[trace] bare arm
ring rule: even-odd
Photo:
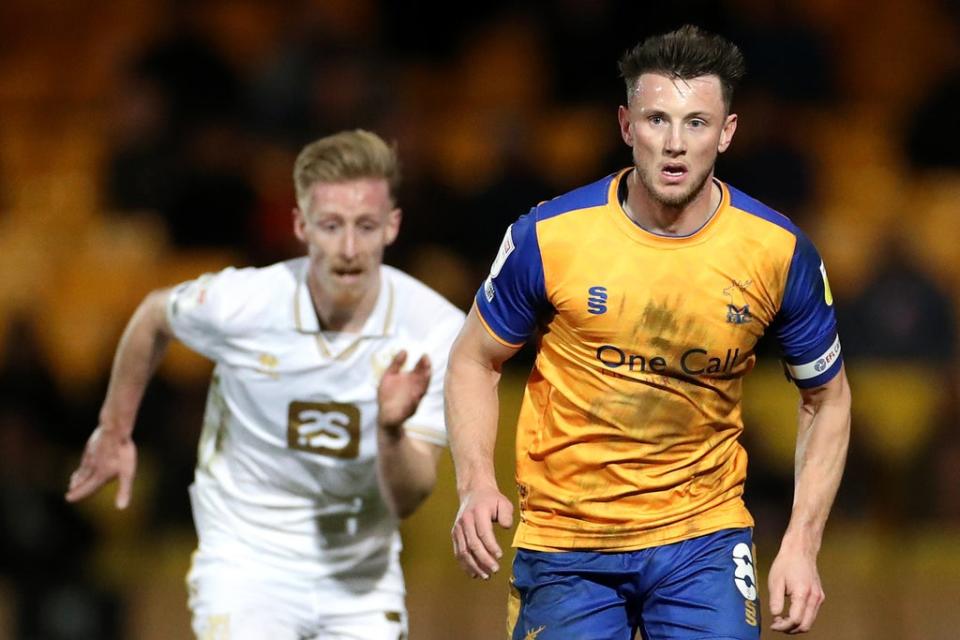
[[[491,337],[483,325],[474,306],[470,312],[451,352],[445,386],[445,409],[452,454],[455,465],[460,506],[451,534],[455,553],[464,571],[472,577],[489,578],[490,574],[499,570],[498,559],[503,555],[493,533],[493,521],[506,528],[512,526],[513,504],[498,490],[494,469],[494,449],[496,440],[499,408],[497,389],[503,365],[518,349],[501,344]]]
[[[393,513],[400,518],[409,517],[430,494],[436,481],[436,469],[442,447],[428,442],[409,437],[404,428],[404,422],[413,415],[429,384],[431,373],[431,366],[427,356],[422,356],[410,373],[400,371],[406,359],[406,353],[402,352],[395,357],[380,383],[378,390],[378,474],[382,495]]]
[[[824,598],[816,563],[825,525],[842,477],[850,434],[851,395],[845,371],[842,367],[837,376],[823,386],[801,391],[795,464],[795,492],[791,518],[769,575],[770,605],[774,620],[770,628],[791,634],[807,632],[811,627]],[[790,598],[789,612],[784,613],[785,596]]]
[[[131,318],[120,340],[114,359],[107,393],[99,415],[99,424],[88,440],[80,465],[71,476],[66,499],[73,502],[86,498],[115,477],[120,480],[116,500],[116,508],[125,508],[129,503],[136,466],[136,449],[131,437],[137,413],[145,390],[173,335],[167,320],[165,310],[170,289],[152,291],[139,306]]]
[[[378,469],[381,482],[381,489],[390,508],[397,517],[404,518],[410,516],[429,495],[435,484],[437,475],[436,470],[442,447],[428,442],[411,438],[404,433],[402,429],[395,435],[381,428],[378,434]]]

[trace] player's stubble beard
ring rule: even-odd
[[[671,197],[660,192],[646,169],[635,162],[635,170],[637,178],[645,190],[655,202],[666,208],[679,211],[683,209],[693,201],[703,190],[712,173],[714,167],[713,163],[699,175],[695,177],[689,190]]]
[[[337,277],[334,272],[335,266],[311,264],[308,285],[315,304],[324,307],[325,311],[340,316],[349,316],[360,306],[368,295],[377,295],[370,289],[379,290],[379,268],[374,270],[364,269],[359,282],[349,284],[338,281]]]

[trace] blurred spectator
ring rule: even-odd
[[[49,471],[57,468],[55,455],[44,438],[40,414],[28,404],[15,405],[5,402],[0,405],[0,516],[0,572],[10,580],[17,595],[15,606],[16,637],[27,640],[108,640],[119,637],[118,603],[111,595],[101,590],[87,573],[93,541],[93,530],[89,523],[62,500],[62,479]]]
[[[224,120],[198,124],[184,141],[178,162],[176,185],[173,189],[170,200],[161,212],[168,225],[173,243],[179,247],[216,247],[246,249],[250,246],[249,235],[252,229],[252,220],[257,204],[257,197],[248,174],[251,168],[247,141],[233,122]]]
[[[950,414],[954,419],[943,423],[931,440],[931,445],[922,459],[916,474],[917,482],[913,487],[922,507],[922,515],[929,519],[956,527],[960,527],[960,432],[957,428],[956,419],[957,413],[955,404]]]
[[[502,0],[492,0],[487,2],[451,4],[415,1],[409,2],[384,2],[380,4],[385,32],[384,46],[390,51],[397,52],[413,61],[422,62],[432,62],[451,58],[465,37],[480,26],[488,24],[508,8],[513,8],[516,4]]]
[[[291,180],[291,168],[297,154],[278,141],[262,138],[253,142],[254,147],[249,159],[252,169],[252,178],[257,200],[250,236],[250,257],[254,265],[265,265],[289,258],[302,250],[299,242],[291,232],[293,221],[292,211],[297,206]]]
[[[187,3],[171,3],[176,9],[163,36],[145,48],[127,72],[117,99],[113,147],[106,164],[107,203],[116,211],[149,211],[159,213],[167,224],[174,244],[179,247],[246,247],[257,199],[246,172],[249,168],[246,139],[240,132],[242,105],[241,78],[202,30],[199,20]]]
[[[289,146],[297,146],[305,140],[333,131],[360,127],[377,128],[385,103],[389,100],[392,75],[387,60],[378,56],[376,51],[360,48],[333,46],[306,33],[303,40],[287,42],[270,63],[264,67],[253,81],[250,101],[253,130],[286,141]]]
[[[744,88],[764,89],[791,103],[827,104],[836,96],[835,79],[832,72],[830,47],[825,35],[804,19],[798,3],[781,0],[727,0],[727,14],[735,17],[726,32],[740,47],[749,63]]]
[[[639,3],[610,0],[562,0],[546,4],[535,13],[545,33],[556,100],[566,104],[586,102],[616,104],[623,99],[625,89],[615,64],[597,65],[597,60],[617,61],[622,56],[626,47],[649,36],[669,31],[689,22],[713,31],[725,33],[725,13],[719,3],[706,0],[678,0],[668,3]]]
[[[901,248],[894,237],[883,251],[879,252],[871,279],[857,296],[841,304],[839,314],[841,327],[848,327],[843,336],[844,353],[852,360],[863,358],[879,358],[913,360],[920,359],[941,365],[952,363],[956,356],[957,337],[956,312],[952,302],[931,277],[924,273]]]
[[[960,169],[960,122],[956,117],[955,109],[960,102],[960,69],[956,69],[940,81],[929,94],[923,97],[908,118],[906,125],[905,139],[906,155],[912,167],[916,169]]]
[[[495,252],[507,227],[520,215],[554,194],[530,159],[527,129],[508,113],[456,117],[436,126],[440,132],[441,148],[432,170],[433,189],[430,193],[427,214],[420,216],[417,231],[408,231],[408,235],[419,244],[439,244],[450,248],[474,268],[474,284],[478,286],[485,276],[495,256]]]
[[[112,126],[110,132],[112,148],[104,170],[104,188],[107,205],[111,210],[126,212],[159,212],[167,208],[171,191],[175,185],[175,175],[177,146],[170,129],[167,103],[161,85],[147,78],[133,76],[122,79],[118,88],[111,116]]]
[[[76,433],[71,423],[73,410],[57,385],[47,359],[41,348],[36,326],[27,315],[17,315],[12,318],[3,344],[0,348],[0,407],[19,408],[29,412],[33,420],[31,427],[43,441],[54,445],[72,448],[82,445],[84,441],[83,432]]]
[[[376,130],[385,110],[393,100],[397,58],[395,54],[388,55],[381,42],[381,14],[372,2],[327,2],[323,3],[302,3],[300,11],[290,14],[284,37],[264,63],[254,70],[248,81],[248,113],[253,131],[282,142],[291,149],[298,149],[307,142],[330,132],[360,127]]]
[[[454,203],[451,211],[456,213],[446,216],[449,233],[447,244],[470,263],[478,267],[476,283],[482,282],[495,257],[495,248],[499,246],[507,227],[515,221],[517,217],[553,195],[544,179],[530,163],[522,147],[522,132],[506,130],[500,136],[502,146],[498,151],[498,170],[487,183],[478,186],[477,191],[458,193],[459,202]]]
[[[50,471],[59,468],[60,451],[82,446],[83,433],[74,431],[75,412],[61,394],[38,342],[35,325],[25,316],[12,317],[0,354],[0,568],[0,574],[9,579],[17,596],[14,607],[17,638],[33,640],[81,640],[119,637],[117,603],[111,595],[98,588],[87,573],[93,543],[93,528],[80,514],[66,505],[62,497],[62,477]]]
[[[957,498],[955,464],[958,448],[956,433],[957,382],[956,377],[957,337],[956,312],[952,301],[903,249],[894,236],[880,253],[873,274],[860,293],[838,309],[845,357],[850,364],[851,385],[857,389],[861,402],[855,410],[855,437],[850,453],[856,464],[850,465],[845,489],[869,501],[871,513],[883,522],[897,524],[923,516],[960,514],[960,502],[950,503]]]
[[[187,2],[170,2],[173,10],[169,15],[169,24],[160,38],[146,46],[132,66],[131,76],[157,87],[163,99],[166,109],[168,131],[177,139],[198,124],[228,118],[239,114],[241,103],[241,80],[238,74],[204,31],[199,14],[202,9]]]
[[[735,136],[736,144],[718,158],[717,174],[720,179],[754,196],[802,226],[804,215],[811,207],[815,190],[815,168],[809,147],[796,138],[799,132],[797,127],[784,126],[785,122],[804,117],[795,107],[771,91],[746,88],[735,96],[734,111],[741,116]]]

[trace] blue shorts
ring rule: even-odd
[[[676,543],[628,552],[547,552],[518,549],[514,560],[508,628],[511,640],[633,640],[638,629],[644,640],[699,640],[712,639],[757,640],[760,636],[760,601],[753,559],[752,530],[746,528],[724,530]]]

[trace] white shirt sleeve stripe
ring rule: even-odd
[[[821,355],[808,363],[795,365],[789,364],[786,365],[791,377],[796,380],[806,380],[813,379],[829,369],[837,359],[841,352],[841,347],[838,335],[829,348]]]

